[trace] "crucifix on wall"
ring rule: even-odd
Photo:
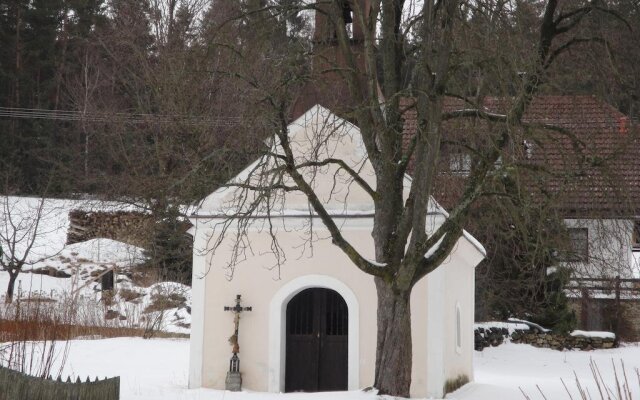
[[[230,361],[230,365],[225,382],[226,389],[232,391],[240,391],[242,382],[239,368],[240,361],[238,356],[239,350],[239,345],[238,338],[240,314],[245,311],[252,311],[252,307],[241,307],[241,295],[236,295],[236,303],[234,307],[225,306],[223,311],[231,311],[234,315],[234,334],[229,339],[229,341],[232,346],[232,356]]]

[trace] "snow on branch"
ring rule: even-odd
[[[476,109],[461,109],[443,113],[442,116],[442,120],[445,121],[457,118],[470,117],[475,117],[488,120],[490,121],[503,122],[507,120],[507,115],[487,111],[475,108]]]

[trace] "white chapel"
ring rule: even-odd
[[[206,197],[191,218],[194,241],[192,311],[189,384],[192,388],[202,387],[224,389],[233,350],[237,350],[243,389],[273,392],[355,390],[373,385],[376,351],[376,290],[373,277],[359,270],[331,241],[329,232],[311,209],[305,196],[298,192],[284,192],[261,207],[249,207],[263,194],[248,183],[264,180],[271,162],[266,155],[249,166],[223,187]],[[417,283],[411,297],[413,351],[411,397],[441,397],[446,380],[462,376],[473,379],[474,268],[485,257],[485,249],[466,231],[448,258],[434,271]],[[289,126],[289,137],[296,159],[304,160],[322,153],[344,161],[375,188],[373,169],[367,160],[359,129],[320,105],[310,108]],[[374,206],[368,194],[334,166],[306,171],[315,191],[347,240],[365,257],[374,260],[373,240],[371,236]],[[447,212],[432,200],[427,226],[436,228],[447,219]],[[234,335],[234,313],[229,311],[239,295],[242,301],[237,339],[228,340]],[[281,151],[277,141],[273,140],[271,154]],[[404,178],[408,186],[411,177]]]

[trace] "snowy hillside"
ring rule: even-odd
[[[111,239],[100,238],[65,246],[69,210],[74,209],[96,210],[123,209],[116,203],[104,203],[69,200],[47,199],[42,202],[39,198],[3,197],[0,215],[0,227],[3,237],[10,238],[13,232],[16,237],[24,236],[25,240],[16,240],[14,249],[11,242],[0,243],[5,249],[5,257],[10,249],[20,257],[29,249],[23,271],[19,274],[15,286],[15,300],[65,303],[74,302],[74,306],[92,314],[91,321],[78,321],[78,323],[99,323],[106,326],[137,328],[153,327],[157,330],[188,334],[190,326],[190,287],[171,282],[159,283],[146,287],[132,279],[139,274],[136,269],[145,262],[144,249]],[[101,290],[100,275],[112,268],[115,272],[115,288],[113,297],[103,298]],[[4,298],[9,280],[8,272],[0,271],[0,304],[4,304]],[[29,237],[33,237],[33,246],[28,249]],[[1,315],[11,315],[11,309],[6,309]],[[99,315],[103,315],[104,321],[95,321]],[[34,215],[38,216],[37,224],[33,223]]]

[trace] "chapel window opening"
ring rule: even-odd
[[[456,324],[455,329],[456,334],[455,337],[456,352],[461,354],[462,348],[462,335],[461,312],[461,308],[459,302],[457,305],[456,303],[455,324]]]

